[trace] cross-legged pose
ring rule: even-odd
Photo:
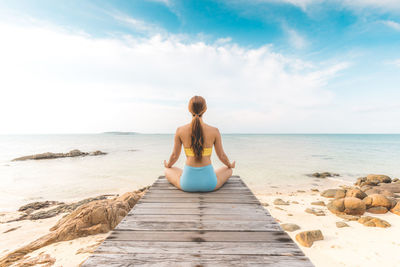
[[[231,163],[228,158],[223,149],[221,136],[218,129],[205,123],[202,118],[207,108],[205,99],[200,96],[195,96],[190,99],[189,106],[189,111],[193,117],[191,123],[178,127],[174,139],[174,146],[173,151],[168,162],[164,160],[165,170],[165,175],[169,182],[181,190],[189,192],[200,192],[213,191],[218,189],[232,176],[232,170],[235,166],[235,160]],[[218,157],[225,166],[217,169],[215,171],[211,163],[211,157],[213,146]],[[182,144],[187,158],[183,170],[177,167],[172,167],[178,159],[180,155]]]

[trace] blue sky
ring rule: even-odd
[[[400,118],[400,2],[392,0],[304,0],[263,0],[199,1],[181,0],[101,1],[0,0],[0,33],[4,41],[0,46],[2,58],[0,70],[7,79],[2,81],[3,105],[1,112],[15,114],[2,119],[5,123],[0,133],[94,132],[114,130],[148,132],[173,132],[177,125],[190,119],[186,113],[187,99],[194,94],[204,95],[209,103],[209,122],[218,126],[223,132],[286,133],[400,133],[400,124],[395,122]],[[82,105],[82,110],[65,112],[71,104]],[[18,105],[25,94],[31,98],[22,101],[22,108]],[[53,110],[52,114],[42,115],[50,106]],[[167,118],[161,119],[154,114],[166,114]],[[102,111],[92,112],[101,105]]]

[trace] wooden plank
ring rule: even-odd
[[[114,240],[121,241],[129,240],[127,241],[162,241],[169,242],[173,241],[186,242],[224,242],[222,241],[229,242],[292,242],[291,238],[283,231],[260,231],[248,232],[244,231],[240,232],[230,231],[219,232],[213,231],[126,231],[117,229],[110,234],[106,239],[112,241]]]
[[[161,208],[165,207],[176,208],[197,208],[201,207],[202,209],[209,208],[233,209],[259,209],[265,211],[267,215],[268,214],[267,210],[266,210],[260,205],[252,203],[253,204],[243,203],[166,203],[168,202],[162,203],[163,202],[157,203],[153,203],[149,202],[151,203],[139,203],[135,205],[133,209],[148,208]]]
[[[254,196],[252,192],[249,189],[248,191],[240,190],[240,192],[237,191],[239,190],[224,190],[226,191],[219,190],[211,192],[204,192],[202,193],[198,192],[194,193],[190,193],[179,190],[168,190],[160,189],[162,190],[155,189],[151,189],[145,194],[157,194],[161,196],[165,196],[169,195],[174,196],[189,196],[187,197],[194,196],[205,196],[220,197],[224,197],[225,195],[230,196],[228,195],[236,196],[240,196],[238,195],[245,196]]]
[[[154,188],[169,188],[174,189],[176,190],[177,188],[173,185],[169,183],[156,183],[152,186],[154,186]],[[229,183],[228,183],[224,185],[225,190],[226,189],[235,188],[240,188],[244,189],[243,186],[243,184]]]
[[[183,231],[196,231],[200,230],[211,231],[267,231],[280,230],[279,225],[272,221],[268,222],[264,221],[205,221],[194,222],[192,221],[168,222],[150,222],[144,221],[124,220],[119,223],[119,225],[115,228],[121,230],[140,230],[147,231],[151,230],[158,231],[168,231],[172,230]]]
[[[172,221],[180,222],[191,221],[216,221],[214,220],[230,221],[234,220],[239,221],[247,221],[250,219],[245,217],[241,214],[219,214],[215,215],[193,214],[183,214],[178,216],[171,214],[131,214],[133,215],[128,215],[129,217],[134,216],[134,218],[129,218],[129,220],[140,221],[163,221],[167,222]],[[264,221],[268,219],[266,214],[260,214],[253,215],[251,218],[252,221]]]
[[[152,192],[148,192],[141,198],[153,198],[151,197],[164,198],[176,197],[183,198],[191,198],[195,199],[200,198],[227,198],[246,199],[250,199],[257,200],[257,199],[254,195],[250,194],[238,194],[234,193],[216,194],[209,194],[209,195],[202,193],[204,194],[198,193],[172,193],[164,194],[156,192],[156,193]]]
[[[240,180],[238,181],[243,181],[240,176],[236,176],[235,175],[231,176],[228,180],[229,181],[235,181]],[[157,178],[156,181],[167,181],[166,177],[165,176],[161,176]]]
[[[189,254],[193,253],[219,255],[223,254],[244,255],[269,255],[302,256],[304,255],[300,249],[292,242],[270,242],[266,243],[242,242],[173,242],[158,242],[136,241],[130,241],[126,240],[122,241],[113,241],[105,240],[98,249],[98,253],[108,253],[115,254],[119,253],[123,254],[130,253],[134,253],[149,254],[161,252],[165,254],[172,253]]]
[[[108,266],[112,267],[129,266],[150,266],[171,267],[202,266],[207,267],[207,266],[230,267],[255,266],[292,267],[313,267],[313,266],[306,256],[267,255],[269,256],[261,255],[205,255],[193,253],[194,254],[184,254],[180,253],[176,254],[171,254],[155,253],[153,254],[103,254],[93,255],[82,265],[87,267]]]
[[[152,214],[156,215],[169,214],[173,214],[177,215],[184,214],[203,214],[207,215],[230,214],[242,214],[242,216],[252,216],[252,214],[265,214],[265,211],[259,209],[255,209],[252,211],[234,209],[230,210],[222,209],[207,209],[203,210],[192,208],[185,209],[183,208],[179,209],[173,208],[158,208],[160,209],[154,208],[142,208],[144,209],[139,209],[135,210],[136,215],[137,214]]]
[[[197,203],[201,202],[206,203],[239,203],[254,204],[258,204],[258,200],[251,198],[211,198],[213,197],[205,198],[190,198],[170,197],[142,197],[139,201],[138,203],[149,203],[153,202],[160,203]]]

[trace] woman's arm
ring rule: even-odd
[[[229,168],[234,168],[235,166],[235,162],[234,160],[231,164],[228,158],[223,149],[222,143],[222,139],[220,133],[218,129],[216,129],[217,133],[214,145],[215,146],[215,150],[218,157],[221,161],[223,163]]]
[[[171,155],[169,159],[168,164],[164,159],[164,166],[167,168],[171,168],[179,158],[181,152],[181,148],[182,144],[181,140],[179,136],[179,128],[177,128],[174,139],[174,147]]]

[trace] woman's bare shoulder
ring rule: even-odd
[[[182,132],[186,131],[190,129],[190,124],[187,124],[180,126],[177,128],[177,132]]]
[[[215,134],[219,132],[218,128],[204,123],[204,125],[209,132],[215,133]]]

